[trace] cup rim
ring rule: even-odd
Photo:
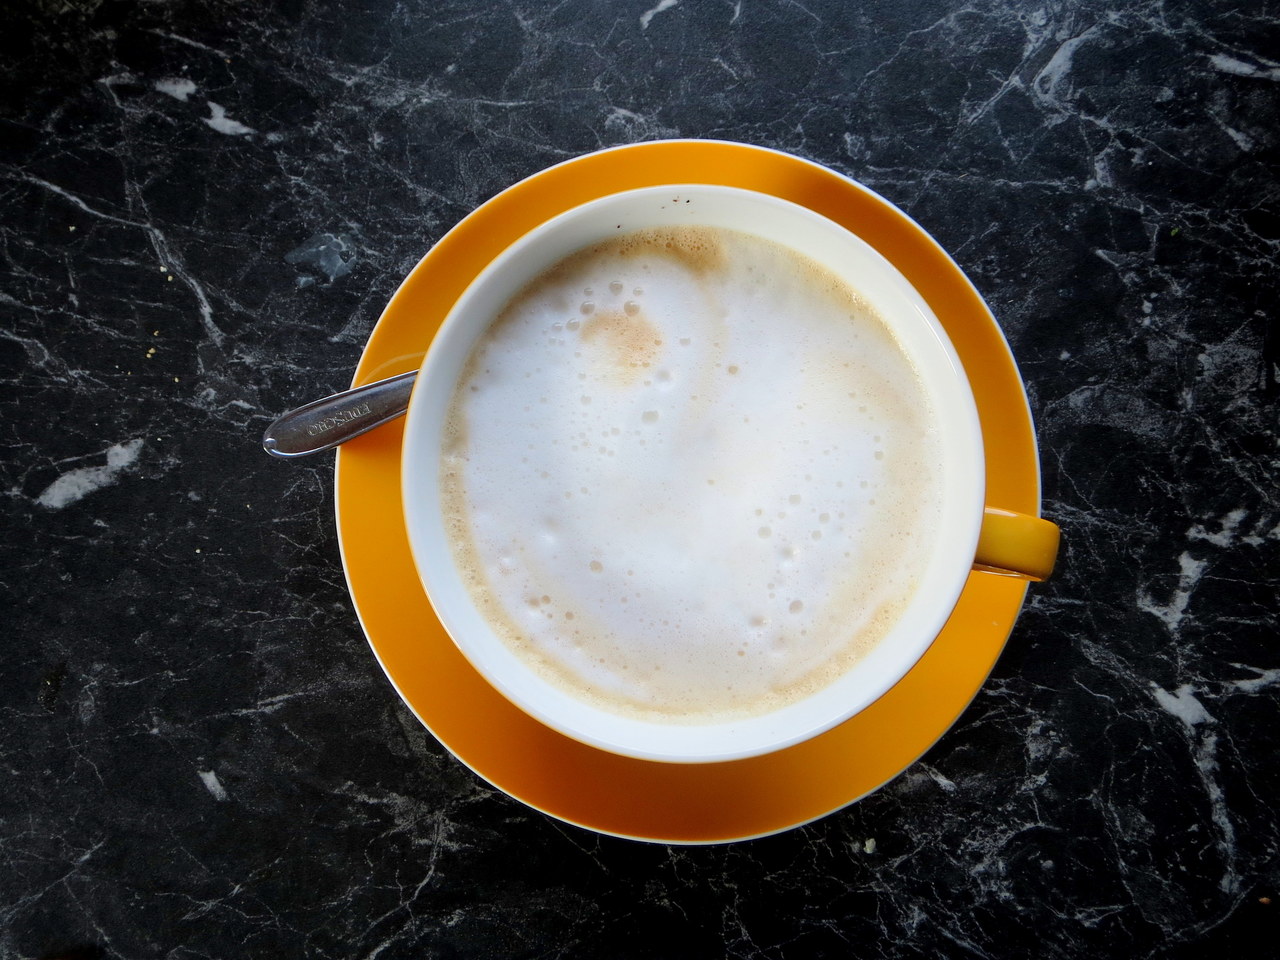
[[[469,284],[446,315],[423,360],[406,419],[401,467],[404,519],[417,574],[432,608],[453,642],[481,676],[513,704],[551,728],[591,746],[638,759],[683,763],[714,763],[773,753],[822,734],[870,705],[907,674],[933,642],[959,598],[970,571],[982,515],[985,476],[981,434],[976,405],[957,353],[931,308],[892,263],[853,231],[806,207],[763,191],[717,184],[671,183],[624,190],[590,200],[550,217],[503,249]],[[464,320],[478,293],[525,251],[568,223],[625,198],[673,193],[743,195],[823,225],[861,246],[903,290],[949,364],[963,400],[950,422],[965,435],[971,484],[965,494],[970,502],[966,522],[956,522],[951,554],[956,558],[940,599],[930,605],[929,626],[896,662],[894,667],[844,709],[826,711],[821,722],[808,723],[790,733],[727,749],[653,748],[600,735],[595,725],[568,722],[543,700],[535,699],[483,654],[485,649],[506,645],[496,637],[481,642],[457,619],[453,604],[440,600],[448,586],[440,583],[440,568],[453,569],[452,553],[445,542],[424,532],[437,510],[438,496],[409,497],[407,491],[421,488],[422,464],[437,462],[439,443],[425,444],[430,435],[420,424],[430,423],[441,391],[451,397],[462,363],[494,314],[482,322]],[[694,725],[627,722],[651,728],[712,731],[723,727],[727,735],[744,725],[741,721]],[[537,269],[523,271],[518,281],[506,282],[507,298],[566,252]],[[925,605],[917,595],[908,606],[915,611]],[[446,357],[462,357],[448,370]],[[464,349],[452,346],[459,339],[469,340]],[[432,387],[437,395],[428,400]]]

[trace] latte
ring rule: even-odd
[[[447,415],[440,470],[443,512],[454,561],[477,607],[501,639],[537,673],[574,696],[613,713],[659,721],[709,723],[764,714],[803,699],[843,675],[886,634],[913,599],[931,554],[943,498],[942,450],[934,403],[913,362],[883,319],[850,286],[799,253],[760,237],[717,228],[685,227],[628,233],[576,253],[547,270],[512,299],[475,346],[456,386]]]

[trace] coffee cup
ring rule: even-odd
[[[804,207],[763,193],[724,186],[679,184],[619,192],[564,212],[518,239],[480,273],[452,308],[422,363],[406,421],[402,473],[404,520],[419,577],[442,625],[478,672],[516,706],[562,734],[604,750],[654,762],[720,762],[773,752],[816,736],[869,706],[906,674],[938,636],[972,571],[1042,580],[1052,568],[1059,532],[1050,522],[986,504],[982,432],[964,368],[930,307],[893,265],[856,234]]]

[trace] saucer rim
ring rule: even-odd
[[[352,444],[347,451],[340,450],[335,465],[335,511],[344,572],[358,619],[378,663],[405,705],[452,756],[484,781],[523,804],[562,822],[569,823],[595,833],[627,839],[668,844],[705,845],[766,837],[812,823],[862,800],[899,776],[938,742],[962,715],[982,687],[1014,626],[1025,601],[1026,585],[1022,583],[1016,591],[1004,591],[1012,608],[995,653],[976,685],[969,689],[951,719],[941,726],[926,743],[918,739],[907,749],[910,754],[895,772],[864,790],[827,809],[758,832],[697,837],[648,835],[643,832],[627,832],[592,823],[531,799],[500,785],[501,771],[490,769],[486,772],[456,751],[427,721],[397,679],[393,669],[385,660],[361,604],[359,578],[351,566],[347,541],[350,534],[344,527],[343,510],[345,491],[342,479],[347,458],[358,456],[358,445]],[[380,365],[374,363],[380,332],[386,340],[389,329],[398,323],[398,301],[408,295],[406,289],[445,240],[464,230],[480,213],[514,194],[524,192],[564,168],[614,154],[689,146],[699,150],[749,151],[753,157],[771,155],[796,169],[808,168],[810,176],[837,179],[845,190],[855,189],[907,226],[915,244],[927,245],[934,257],[942,256],[950,268],[950,282],[959,281],[967,286],[980,309],[976,318],[989,339],[994,332],[1005,354],[1003,358],[984,357],[983,361],[1003,359],[1015,374],[1016,368],[1007,340],[971,281],[932,237],[912,219],[879,194],[857,181],[812,161],[769,148],[727,141],[675,140],[617,146],[567,160],[537,172],[510,186],[470,213],[444,234],[418,262],[392,297],[365,344],[352,384],[357,384],[388,375],[388,365],[395,366],[395,360],[383,360]],[[1001,385],[1007,392],[1014,384],[1022,402],[1016,410],[1030,440],[1030,447],[1022,452],[1026,462],[1020,464],[1023,484],[1011,506],[1025,511],[1030,508],[1039,513],[1040,475],[1030,411],[1021,377],[1015,376]],[[417,367],[426,348],[425,342],[420,353],[400,356],[409,370]],[[858,235],[879,250],[875,236]],[[771,190],[752,186],[747,188],[778,196]],[[655,761],[634,761],[641,764],[666,765]],[[992,621],[997,633],[1001,631],[999,623]],[[713,767],[721,764],[690,764]],[[986,441],[987,430],[984,422],[983,435]],[[581,744],[586,751],[596,749]],[[563,208],[573,205],[566,201]],[[885,254],[897,266],[897,261]]]

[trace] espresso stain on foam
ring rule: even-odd
[[[611,251],[624,258],[658,255],[675,260],[695,277],[704,278],[724,272],[728,265],[726,250],[722,238],[726,231],[701,225],[667,228],[654,228],[635,231],[606,241],[590,250],[597,255]]]
[[[662,339],[658,327],[638,311],[633,314],[618,310],[599,311],[582,323],[579,334],[581,342],[590,349],[592,365],[620,386],[632,385],[657,360],[662,346]]]
[[[524,300],[579,274],[586,268],[614,256],[623,259],[658,256],[675,261],[696,278],[702,280],[725,272],[729,264],[723,236],[735,232],[716,228],[699,226],[639,229],[587,246],[566,257],[543,273],[513,299],[513,303]]]

